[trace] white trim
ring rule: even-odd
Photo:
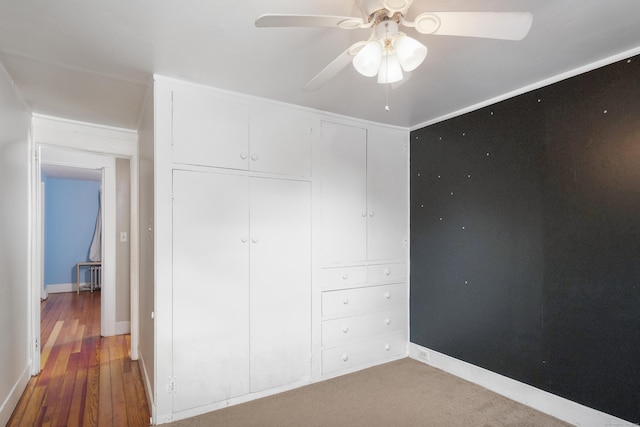
[[[6,425],[8,422],[21,397],[25,390],[29,380],[31,377],[32,361],[29,362],[16,382],[0,407],[0,425]]]
[[[45,291],[49,294],[61,293],[76,292],[76,283],[62,283],[58,284],[49,284],[45,286]],[[81,282],[80,285],[81,289],[89,285],[89,284],[85,282]]]
[[[105,126],[35,114],[33,114],[33,138],[36,143],[42,145],[51,145],[108,155],[131,157],[137,155],[137,132],[132,130]]]
[[[635,424],[558,396],[526,384],[501,375],[413,343],[409,343],[409,356],[413,359],[437,368],[483,387],[517,402],[521,403],[576,426],[588,427],[635,426]]]
[[[410,127],[409,131],[417,130],[482,108],[519,95],[541,88],[578,75],[597,69],[631,57],[640,54],[640,46],[620,53],[577,68],[568,71],[537,82],[512,91],[481,102],[438,117]]]
[[[144,387],[147,400],[151,416],[150,425],[157,424],[154,422],[156,419],[156,407],[151,390],[152,390],[146,366],[142,355],[140,355],[138,361],[140,370],[143,376],[144,380]]]

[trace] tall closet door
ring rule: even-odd
[[[188,171],[174,171],[173,180],[174,201],[173,213],[173,370],[176,387],[173,411],[177,412],[244,394],[249,391],[249,232],[248,203],[249,181],[248,177]]]
[[[367,143],[367,193],[368,229],[367,252],[368,260],[372,261],[387,260],[405,260],[407,256],[408,222],[408,164],[407,133],[381,129],[370,133]]]
[[[258,391],[294,382],[310,376],[311,362],[311,285],[310,281],[311,241],[311,213],[310,182],[257,178],[251,178],[250,216],[251,236],[251,273],[250,296],[251,318],[250,324],[251,336],[251,391]]]
[[[365,129],[327,122],[323,122],[321,142],[322,158],[321,162],[322,166],[321,194],[322,200],[322,238],[321,257],[323,265],[332,265],[366,260],[367,205],[366,200],[366,152],[367,146]]]

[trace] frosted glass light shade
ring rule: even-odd
[[[403,34],[402,33],[394,42],[394,47],[398,60],[404,71],[411,71],[417,68],[424,60],[427,54],[427,47],[416,40]]]
[[[354,68],[361,74],[368,77],[372,77],[376,75],[380,66],[383,50],[382,45],[376,40],[369,40],[362,48],[354,58],[353,63]]]
[[[387,83],[393,83],[402,80],[403,76],[402,69],[399,60],[395,54],[388,54],[383,57],[379,68],[378,75],[378,83],[386,84]]]

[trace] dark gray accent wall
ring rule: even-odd
[[[636,56],[411,133],[411,342],[424,346],[591,407],[636,423],[640,420],[640,59]]]

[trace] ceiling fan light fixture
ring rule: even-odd
[[[407,9],[411,4],[413,0],[382,0],[382,4],[384,8],[391,12],[401,12]]]
[[[421,43],[414,39],[401,33],[400,33],[394,42],[394,47],[397,58],[404,71],[412,71],[422,64],[427,55],[427,47]]]
[[[355,69],[361,74],[367,77],[372,77],[377,74],[382,60],[383,48],[379,41],[375,39],[368,41],[356,55],[352,62]]]
[[[396,55],[392,53],[382,56],[381,63],[378,72],[378,77],[377,81],[382,84],[393,83],[402,80],[403,78],[402,68],[398,59]]]
[[[441,26],[441,22],[438,16],[432,13],[426,12],[428,13],[423,13],[417,16],[415,20],[415,26],[416,30],[422,34],[432,34],[436,32]]]

